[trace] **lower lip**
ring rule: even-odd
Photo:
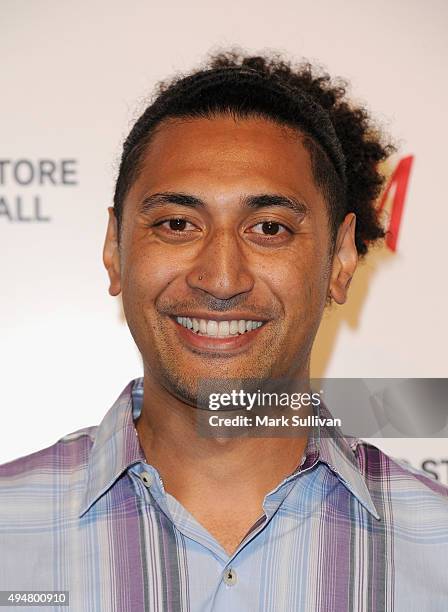
[[[219,351],[226,353],[239,349],[244,348],[256,339],[260,331],[264,328],[265,324],[253,330],[233,336],[223,337],[215,337],[200,335],[171,319],[182,339],[191,346],[204,351],[214,352]]]

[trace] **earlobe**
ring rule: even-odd
[[[329,295],[339,304],[345,303],[348,293],[348,289],[355,271],[358,260],[358,255],[355,240],[355,233],[356,217],[354,213],[348,213],[338,231],[333,259],[331,277],[329,287]]]
[[[113,207],[108,207],[109,218],[103,251],[103,262],[108,274],[110,282],[109,289],[109,294],[113,296],[119,295],[121,291],[120,258],[118,243],[118,236],[117,221],[114,212]]]

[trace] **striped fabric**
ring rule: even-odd
[[[257,521],[232,556],[165,490],[156,469],[145,461],[134,424],[142,406],[143,379],[130,382],[98,427],[86,428],[66,436],[51,447],[0,466],[0,590],[69,590],[70,607],[45,607],[40,609],[88,612],[192,611],[247,612],[448,611],[448,489],[419,473],[414,473],[367,443],[343,437],[339,430],[310,439],[302,465],[264,498],[264,518]]]

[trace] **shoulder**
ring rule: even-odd
[[[87,427],[65,435],[52,445],[40,450],[0,465],[0,487],[13,481],[19,482],[21,478],[28,479],[30,475],[35,474],[47,475],[54,471],[62,472],[80,467],[87,462],[90,449],[94,441],[97,427]]]
[[[409,541],[446,545],[448,541],[448,487],[420,471],[386,454],[373,444],[360,440],[350,443],[357,459],[359,468],[363,475],[373,501],[382,519],[385,529],[392,529],[399,539],[405,538]]]
[[[43,514],[58,500],[65,496],[67,501],[74,501],[85,485],[86,472],[90,451],[94,441],[97,427],[87,427],[66,435],[49,447],[16,459],[0,466],[0,515],[3,525],[11,524],[19,512],[22,517],[29,511],[39,515],[39,507]]]
[[[424,472],[404,462],[390,456],[373,444],[360,439],[350,439],[350,445],[357,459],[359,468],[367,481],[376,482],[384,481],[384,488],[389,488],[393,490],[398,489],[402,491],[407,488],[441,498],[448,502],[448,487],[434,479]]]

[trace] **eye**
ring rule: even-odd
[[[252,226],[251,230],[253,233],[260,234],[275,236],[290,231],[285,226],[277,222],[271,221],[265,221]],[[259,228],[258,231],[255,231],[255,228]]]
[[[176,217],[176,218],[165,219],[154,224],[154,227],[162,227],[167,230],[179,233],[183,232],[184,230],[191,231],[197,229],[193,224],[189,222],[185,219]]]

